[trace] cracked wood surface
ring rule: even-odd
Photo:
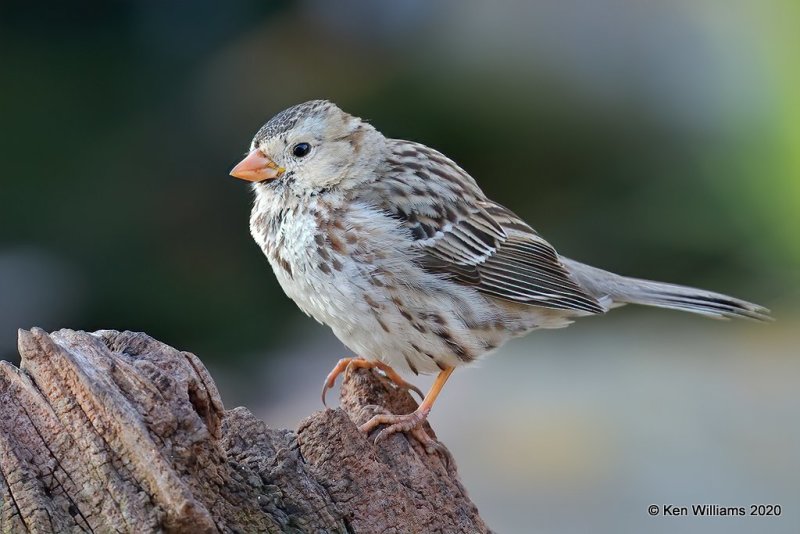
[[[357,370],[342,383],[341,408],[317,412],[302,422],[296,431],[270,428],[244,408],[225,410],[214,382],[197,356],[168,346],[142,333],[107,331],[91,333],[62,330],[49,334],[39,329],[19,332],[20,369],[0,361],[0,532],[391,532],[488,532],[460,481],[451,456],[428,455],[418,443],[398,434],[377,446],[356,428],[382,406],[396,413],[407,413],[417,406],[411,397],[389,385],[371,370]]]

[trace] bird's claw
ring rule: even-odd
[[[383,413],[379,413],[360,426],[360,430],[368,434],[379,425],[389,425],[382,429],[374,439],[374,443],[378,444],[386,440],[394,434],[400,432],[408,434],[419,442],[428,454],[441,453],[445,459],[449,459],[449,452],[437,441],[429,436],[423,427],[428,415],[428,411],[419,409],[409,414],[401,415],[396,415],[386,412],[384,408],[379,408]]]
[[[386,384],[391,384],[390,387],[394,387],[404,391],[416,393],[420,400],[420,401],[424,399],[424,393],[416,386],[406,381],[397,374],[394,378],[384,371],[385,375],[379,375],[379,379]]]
[[[336,378],[344,371],[345,371],[354,358],[341,358],[327,376],[324,382],[321,397],[322,402],[325,407],[327,407],[326,399],[326,395],[329,389],[331,389],[335,383]]]
[[[326,394],[333,386],[338,376],[345,372],[345,379],[347,379],[354,368],[377,368],[383,372],[382,379],[390,382],[396,387],[402,390],[415,392],[421,399],[425,398],[423,392],[417,387],[404,380],[398,373],[388,365],[379,361],[366,360],[362,358],[343,358],[338,361],[336,365],[327,376],[323,386],[321,397],[323,405],[327,407],[326,398]]]

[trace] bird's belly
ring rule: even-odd
[[[421,373],[434,373],[443,368],[468,364],[515,336],[537,326],[535,320],[526,310],[514,311],[468,287],[457,284],[425,271],[413,261],[412,253],[395,228],[376,224],[374,216],[349,213],[350,226],[331,230],[315,218],[301,213],[288,212],[282,216],[282,224],[270,233],[253,233],[267,257],[283,290],[304,312],[330,327],[338,338],[359,356],[370,359],[379,359],[398,369]],[[348,234],[351,228],[359,228],[363,223],[362,235],[369,238],[359,240]]]
[[[459,289],[451,293],[442,289],[440,280],[433,278],[429,287],[412,288],[404,284],[383,283],[383,287],[375,286],[373,276],[345,258],[341,258],[342,270],[322,270],[306,257],[301,263],[294,263],[292,276],[273,261],[273,268],[284,291],[304,312],[330,327],[336,336],[357,355],[369,359],[378,359],[397,369],[426,374],[435,373],[446,367],[455,367],[470,363],[515,335],[500,322],[481,295],[469,295],[475,302],[466,306],[458,300]],[[417,274],[417,282],[424,278],[428,275]]]

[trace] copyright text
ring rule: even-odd
[[[753,504],[746,506],[726,506],[715,504],[694,504],[686,506],[671,504],[653,504],[648,507],[648,514],[652,516],[663,516],[667,517],[674,516],[713,517],[736,516],[780,516],[782,513],[782,506],[775,504]]]

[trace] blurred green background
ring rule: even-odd
[[[275,423],[290,424],[317,404],[285,404],[287,379],[314,391],[331,364],[347,351],[284,297],[247,227],[252,194],[245,184],[226,175],[263,122],[285,107],[312,98],[326,98],[371,122],[388,136],[419,140],[448,154],[477,178],[487,194],[522,215],[565,255],[624,274],[707,287],[771,306],[780,321],[767,327],[711,321],[630,307],[562,332],[533,334],[482,367],[522,365],[512,352],[538,352],[538,340],[559,354],[553,377],[574,377],[576,361],[615,362],[623,373],[640,368],[635,384],[661,383],[650,367],[640,367],[629,340],[640,339],[639,355],[659,346],[667,362],[694,346],[676,341],[701,337],[709,372],[726,364],[727,345],[757,347],[759,354],[740,354],[742,365],[769,365],[766,382],[795,390],[800,378],[797,362],[800,264],[800,4],[792,0],[641,3],[630,0],[463,1],[197,2],[0,3],[1,82],[0,87],[0,357],[14,360],[17,327],[142,330],[167,343],[199,354],[217,376],[227,405],[246,404]],[[474,481],[489,523],[505,531],[521,531],[527,520],[498,505],[467,459],[465,480]],[[797,452],[800,440],[783,421],[763,430]],[[487,403],[502,389],[524,388],[512,376],[504,382],[480,386]],[[781,388],[777,414],[800,409],[798,397]],[[558,532],[583,531],[566,510],[563,521],[544,526]],[[639,505],[619,509],[657,532]],[[658,486],[661,473],[623,487]],[[504,427],[505,439],[519,441],[515,421]],[[618,509],[607,528],[625,529]],[[724,393],[752,408],[737,388]],[[542,372],[532,357],[523,359],[533,374]],[[745,498],[752,481],[735,479]],[[636,394],[629,399],[610,411],[637,405]],[[709,392],[701,379],[692,398]],[[452,403],[440,416],[462,413]],[[695,373],[678,365],[676,377]],[[475,456],[481,466],[491,446]],[[800,487],[796,473],[785,487]],[[554,390],[553,406],[564,405]]]

